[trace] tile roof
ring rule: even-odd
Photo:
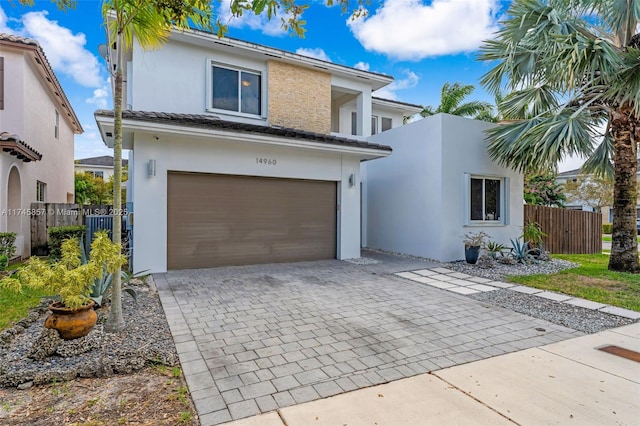
[[[82,165],[103,166],[110,167],[114,167],[114,160],[113,156],[100,156],[98,157],[94,157],[75,160],[75,164]],[[122,159],[122,165],[125,166],[129,163],[127,159]]]
[[[125,110],[122,119],[168,124],[215,130],[221,130],[259,134],[328,144],[386,151],[392,151],[391,147],[354,139],[277,126],[268,126],[236,122],[223,120],[214,116],[205,115]],[[94,113],[94,116],[113,117],[115,113],[111,110],[99,110]]]
[[[20,139],[18,135],[7,133],[9,132],[0,132],[0,148],[3,151],[15,156],[24,162],[38,161],[42,159],[42,155],[37,151]]]
[[[424,107],[423,106],[406,102],[378,97],[372,95],[372,99],[396,104],[400,105],[415,108],[419,108],[421,111]]]

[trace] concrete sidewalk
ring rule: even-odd
[[[440,370],[389,383],[285,408],[269,413],[229,423],[234,426],[362,425],[505,425],[509,424],[532,425],[555,424],[594,425],[640,425],[640,322],[631,325],[594,334]],[[598,350],[606,345],[625,349],[634,360]]]

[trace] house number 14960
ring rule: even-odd
[[[274,165],[274,167],[277,163],[277,160],[274,158],[266,158],[256,157],[256,162],[257,164],[266,165]]]

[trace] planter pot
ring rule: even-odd
[[[476,264],[477,261],[479,257],[480,251],[480,246],[465,246],[465,259],[467,263],[472,264]]]
[[[97,315],[93,309],[95,303],[92,300],[90,304],[85,305],[78,309],[70,309],[63,306],[61,302],[55,302],[48,307],[52,313],[45,319],[45,327],[57,330],[61,338],[65,340],[70,340],[79,338],[87,335],[95,325],[97,321]]]

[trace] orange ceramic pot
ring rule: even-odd
[[[93,309],[95,303],[93,301],[77,309],[70,309],[66,307],[60,302],[55,302],[48,307],[52,313],[45,319],[45,327],[51,329],[57,330],[61,338],[65,340],[71,340],[82,337],[87,335],[95,325],[97,321],[97,315]]]

